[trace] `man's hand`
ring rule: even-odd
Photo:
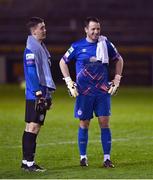
[[[37,91],[36,94],[36,98],[37,96],[35,103],[35,109],[38,113],[42,114],[46,112],[48,103],[47,104],[47,100],[43,97],[42,96],[42,92],[41,91]]]
[[[116,95],[115,94],[117,91],[118,86],[119,88],[120,81],[122,76],[118,75],[119,74],[116,74],[114,80],[113,79],[110,85],[110,89],[109,87],[108,93],[112,95]]]
[[[76,83],[73,81],[72,80],[70,77],[67,77],[63,79],[65,80],[70,96],[75,97],[79,95],[76,87]]]

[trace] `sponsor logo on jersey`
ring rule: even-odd
[[[34,59],[34,54],[32,53],[28,53],[30,54],[26,54],[26,60],[30,60]]]
[[[67,59],[70,55],[74,50],[75,49],[71,46],[67,51],[64,56],[65,56]]]
[[[68,50],[69,53],[71,54],[74,50],[75,49],[71,46]]]
[[[33,53],[29,53],[27,54],[26,55],[26,61],[27,65],[30,65],[35,64],[34,58],[34,54]]]

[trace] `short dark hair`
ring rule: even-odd
[[[99,19],[96,17],[94,17],[90,16],[92,17],[87,17],[84,22],[84,26],[87,27],[91,21],[98,23],[100,23]]]
[[[30,31],[32,27],[34,27],[38,24],[44,22],[44,19],[43,19],[39,17],[31,17],[27,24],[27,27],[29,31]]]

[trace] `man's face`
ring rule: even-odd
[[[41,41],[45,39],[46,37],[46,30],[45,23],[43,22],[36,25],[36,26],[32,28],[32,35],[39,41]]]
[[[97,41],[100,35],[100,29],[101,31],[100,27],[100,23],[95,22],[91,21],[90,21],[88,26],[84,28],[86,29],[85,30],[87,37],[87,39],[92,42],[93,42]]]

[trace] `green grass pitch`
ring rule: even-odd
[[[24,120],[24,91],[20,89],[17,85],[0,85],[0,178],[9,179],[42,179],[112,179],[130,179],[135,178],[140,179],[153,178],[153,88],[133,88],[121,87],[117,96],[112,97],[112,115],[110,123],[112,131],[112,152],[111,157],[116,167],[113,169],[105,169],[101,167],[103,158],[102,150],[100,142],[100,132],[96,117],[91,121],[91,125],[89,131],[89,138],[88,153],[89,167],[85,168],[81,168],[79,165],[79,156],[77,144],[77,140],[78,120],[74,119],[73,112],[74,99],[68,96],[66,88],[67,87],[57,86],[57,90],[53,95],[53,108],[48,112],[45,123],[40,132],[37,143],[36,162],[48,169],[43,173],[33,173],[23,172],[20,168],[22,155],[21,154],[21,139],[23,131],[25,125]]]

